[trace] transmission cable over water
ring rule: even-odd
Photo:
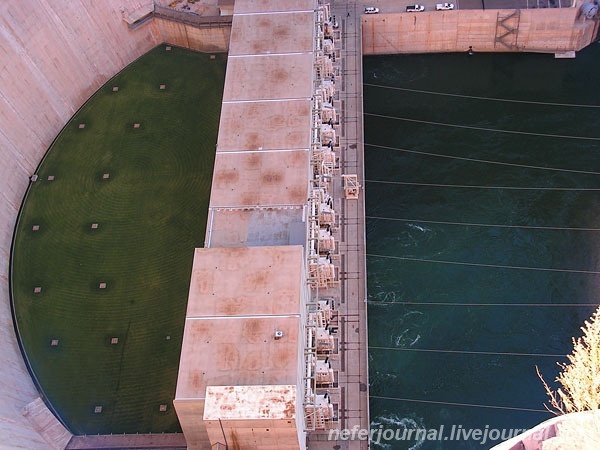
[[[487,224],[463,222],[441,221],[399,218],[395,218],[379,216],[370,216],[368,215],[364,218],[375,220],[397,221],[410,223],[410,222],[427,224],[450,225],[462,226],[483,227],[505,228],[522,229],[548,230],[559,231],[582,231],[595,232],[600,231],[600,228],[570,227],[539,226],[496,224]]]
[[[449,188],[474,189],[492,189],[515,190],[525,190],[548,191],[600,191],[600,188],[585,188],[563,187],[532,187],[510,186],[494,186],[472,185],[443,184],[433,183],[410,182],[398,181],[374,180],[366,179],[365,182],[369,183],[388,184],[414,186],[436,187]]]
[[[475,351],[461,350],[451,350],[429,349],[409,348],[391,347],[368,346],[369,349],[393,351],[418,352],[431,353],[454,354],[476,355],[493,356],[512,356],[535,357],[567,358],[567,355],[563,354],[528,353],[508,352]]]
[[[458,261],[440,260],[425,259],[409,257],[394,256],[366,253],[367,257],[387,259],[392,259],[406,261],[455,265],[489,268],[504,269],[537,271],[556,272],[594,275],[600,275],[600,271],[571,269],[549,268],[535,267],[492,264],[474,263]]]
[[[366,113],[365,111],[364,116],[369,116],[388,119],[433,125],[457,128],[504,133],[546,137],[556,138],[589,140],[596,141],[600,141],[600,137],[577,136],[571,135],[563,135],[540,133],[528,132],[524,131],[508,130],[490,128],[446,123],[413,119],[402,117],[390,116],[371,113]]]
[[[486,160],[464,157],[447,155],[400,148],[366,143],[364,145],[368,147],[374,147],[383,149],[429,156],[474,162],[480,163],[500,165],[522,168],[532,169],[553,171],[575,173],[593,175],[600,175],[600,172],[579,170],[530,165],[511,163],[496,161]]]
[[[436,401],[429,400],[413,399],[394,397],[383,396],[369,395],[370,398],[396,401],[413,402],[429,404],[452,406],[471,407],[492,409],[496,409],[518,411],[542,413],[548,413],[550,412],[547,410],[504,406],[490,405],[476,404],[452,402]]]
[[[390,305],[413,306],[436,306],[485,307],[564,307],[584,307],[597,308],[599,304],[587,303],[509,303],[477,303],[455,302],[425,302],[403,301],[380,301],[370,300],[366,303],[376,305]]]
[[[580,104],[561,103],[533,101],[487,97],[458,94],[440,92],[405,88],[367,83],[362,83],[366,86],[386,89],[425,94],[430,95],[435,95],[452,97],[501,102],[529,104],[551,106],[587,108],[600,108],[600,105]]]

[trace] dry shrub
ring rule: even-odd
[[[545,405],[548,410],[556,414],[564,414],[572,412],[591,410],[596,410],[600,408],[600,306],[581,328],[583,335],[577,339],[573,338],[573,352],[567,356],[569,363],[557,363],[562,370],[555,380],[562,386],[555,391],[549,387],[536,367],[537,372],[544,385],[546,391],[550,399],[550,405]]]

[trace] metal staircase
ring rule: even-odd
[[[517,42],[520,19],[520,10],[517,9],[507,15],[501,16],[501,12],[498,12],[494,47],[496,48],[497,44],[501,44],[511,51],[517,48]]]

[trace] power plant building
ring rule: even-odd
[[[174,403],[189,449],[211,448],[305,449],[307,431],[330,428],[335,418],[329,392],[320,386],[333,387],[335,380],[328,358],[335,348],[332,328],[326,328],[331,318],[331,301],[319,298],[318,288],[335,284],[336,270],[330,253],[336,249],[331,227],[335,223],[329,182],[335,163],[333,121],[337,119],[333,105],[332,39],[329,43],[329,56],[325,52],[325,32],[330,12],[313,0],[263,1],[238,0],[235,4],[209,210],[205,246],[195,252],[176,395]]]
[[[299,245],[270,247],[205,248],[196,250],[194,260],[176,396],[174,404],[189,448],[209,448],[209,444],[237,445],[241,448],[289,449],[298,448],[303,434],[302,399],[302,358],[304,314],[302,304],[306,303],[308,295],[303,268],[303,250]]]
[[[475,51],[527,51],[571,55],[597,38],[598,21],[586,17],[595,4],[573,1],[571,7],[515,10],[472,9],[406,14],[401,11],[361,16],[362,8],[356,3],[337,2],[333,8],[352,15],[352,27],[338,15],[344,33],[343,43],[328,6],[317,0],[221,0],[221,17],[167,16],[168,6],[131,0],[45,2],[6,0],[0,19],[0,41],[6,64],[2,75],[0,113],[2,117],[0,229],[3,273],[0,294],[3,382],[0,386],[0,443],[11,448],[64,448],[72,437],[43,402],[25,364],[14,332],[10,306],[9,262],[15,221],[32,175],[62,127],[108,79],[154,47],[165,43],[205,52],[229,52],[204,248],[195,250],[178,381],[174,405],[189,448],[216,448],[304,449],[331,448],[334,443],[310,437],[333,429],[369,428],[364,263],[362,176],[362,55],[401,53]],[[368,448],[368,442],[347,442],[347,448]],[[222,23],[210,28],[203,20]],[[339,221],[352,213],[354,221]],[[97,439],[125,439],[106,435]],[[341,55],[354,55],[341,62]]]

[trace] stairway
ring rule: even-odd
[[[501,12],[498,12],[494,47],[498,44],[505,46],[508,50],[515,50],[517,46],[518,31],[520,19],[520,10],[515,10],[507,15],[501,16]]]

